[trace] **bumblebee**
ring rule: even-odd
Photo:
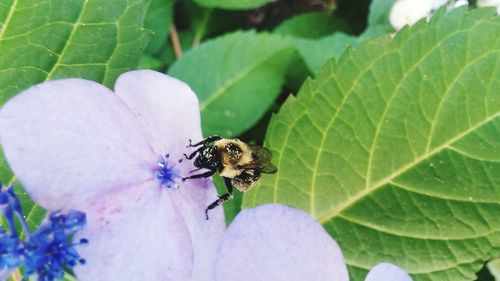
[[[189,155],[183,154],[189,160],[194,159],[193,165],[198,168],[190,172],[194,172],[203,169],[209,170],[203,173],[197,174],[182,178],[182,182],[188,179],[206,178],[218,173],[224,180],[225,185],[227,189],[227,193],[220,195],[218,199],[208,206],[205,211],[207,220],[209,210],[214,208],[233,198],[233,186],[240,191],[244,192],[252,188],[258,181],[263,173],[271,174],[276,172],[277,168],[271,163],[272,154],[269,150],[263,147],[250,145],[243,142],[238,139],[225,139],[217,135],[213,135],[193,145],[190,139],[188,147],[199,147]]]

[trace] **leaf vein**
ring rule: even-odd
[[[349,217],[344,214],[343,215],[339,215],[339,217],[351,223],[358,225],[362,227],[368,228],[378,232],[383,233],[387,235],[410,239],[423,240],[446,241],[454,240],[459,241],[469,239],[476,239],[485,237],[491,234],[493,232],[489,232],[484,234],[465,236],[464,237],[462,232],[457,235],[462,235],[461,237],[451,237],[443,236],[439,237],[431,235],[424,235],[421,233],[416,233],[421,235],[419,236],[413,233],[401,232],[396,231],[393,229],[389,229],[381,225],[377,225],[364,221],[357,220],[351,217]]]
[[[71,43],[70,43],[74,36],[76,32],[77,28],[80,24],[85,10],[88,2],[84,1],[82,7],[80,11],[77,19],[73,25],[72,29],[61,52],[57,58],[56,62],[53,65],[47,75],[46,80],[47,80],[51,79],[64,56],[67,50]]]
[[[402,82],[414,71],[412,70],[417,70],[421,62],[428,58],[429,55],[435,50],[440,50],[439,47],[451,37],[456,34],[465,31],[463,30],[458,30],[448,34],[443,38],[436,44],[435,44],[421,56],[404,74],[400,79],[394,91],[394,93],[389,100],[380,118],[378,126],[376,128],[375,134],[373,138],[371,148],[369,154],[367,172],[367,179],[365,188],[368,188],[371,184],[371,177],[373,161],[373,158],[377,141],[380,134],[381,125],[390,109],[392,108],[391,105],[395,97],[400,93],[400,89],[403,84]],[[475,26],[481,22],[479,20],[467,29],[471,29]],[[400,56],[397,57],[400,58]],[[401,60],[398,61],[401,62]]]
[[[287,48],[285,47],[264,57],[256,63],[240,72],[231,79],[230,80],[226,80],[224,84],[216,91],[205,100],[201,102],[200,107],[200,111],[202,111],[221,96],[227,91],[227,89],[231,87],[250,73],[256,70],[257,68],[266,63],[273,57],[277,56],[278,54],[287,50]]]
[[[16,9],[17,5],[19,2],[19,0],[14,0],[13,4],[11,5],[7,16],[4,24],[2,30],[0,30],[0,41],[2,41],[4,35],[6,30],[12,19],[14,12]]]
[[[426,154],[431,148],[431,142],[433,138],[433,136],[435,132],[435,125],[439,119],[438,118],[440,114],[446,99],[451,92],[455,83],[459,83],[460,80],[458,79],[465,71],[469,69],[470,66],[474,65],[475,62],[491,54],[491,52],[487,52],[479,56],[463,67],[462,68],[457,74],[453,80],[449,85],[446,90],[442,98],[439,102],[436,112],[433,119],[431,123],[431,127],[428,140],[427,141],[426,150]]]
[[[469,204],[471,203],[488,204],[500,205],[500,203],[499,202],[494,200],[490,201],[482,199],[478,200],[479,199],[475,199],[472,201],[466,198],[451,197],[449,194],[445,194],[425,192],[422,190],[400,182],[398,182],[394,180],[389,182],[391,185],[398,188],[412,193],[430,197],[433,198],[444,200],[459,202],[467,203]]]
[[[349,198],[337,207],[332,210],[321,217],[320,216],[319,220],[322,224],[331,218],[336,216],[349,207],[370,193],[388,183],[408,170],[423,160],[447,148],[452,144],[460,139],[469,133],[475,130],[483,125],[500,116],[500,112],[499,112],[470,128],[462,133],[457,135],[433,150],[426,155],[421,156],[410,163],[405,165],[388,176],[382,179],[377,182],[370,188],[366,188],[361,191],[353,196]]]

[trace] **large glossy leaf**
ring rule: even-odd
[[[290,78],[294,80],[286,82],[293,85],[298,82],[300,86],[310,72],[315,74],[326,61],[332,57],[339,58],[347,48],[356,42],[356,38],[341,32],[349,32],[349,28],[345,22],[330,14],[317,12],[313,13],[307,13],[295,16],[285,21],[272,31],[287,37],[295,48],[303,61],[303,63],[299,62],[295,62],[292,67],[288,69]],[[300,68],[304,62],[309,71],[300,71]]]
[[[144,27],[153,31],[154,33],[146,49],[146,52],[153,55],[157,55],[165,45],[168,41],[167,37],[168,37],[170,27],[173,20],[173,16],[174,0],[151,0],[144,22]]]
[[[186,11],[186,17],[190,24],[190,30],[193,32],[194,36],[192,44],[194,46],[198,45],[206,38],[211,38],[240,29],[242,25],[245,25],[248,15],[246,11],[218,9],[201,6],[192,1],[186,1],[181,3]]]
[[[397,0],[373,0],[370,5],[370,7],[368,19],[368,25],[372,26],[373,25],[385,25],[390,26],[389,19],[389,17],[390,11],[392,7]]]
[[[136,66],[139,56],[146,44],[150,32],[145,32],[142,28],[142,23],[149,1],[139,0],[117,1],[95,0],[53,0],[47,1],[25,0],[7,0],[0,3],[0,74],[0,106],[12,95],[32,85],[46,80],[67,77],[82,77],[101,82],[108,86],[112,86],[116,77],[123,72]]]
[[[243,9],[247,9],[256,8],[263,5],[275,1],[273,0],[194,0],[194,1],[203,6],[210,7],[226,9],[232,9],[236,10]]]
[[[313,13],[307,13],[295,16],[285,21],[275,28],[274,33],[285,35],[297,38],[301,38],[318,39],[332,34],[336,32],[349,32],[349,27],[344,21],[330,14],[318,12]]]
[[[357,43],[357,38],[343,33],[337,33],[317,40],[313,40],[297,38],[293,38],[292,42],[309,69],[313,73],[317,73],[325,62],[332,58],[339,59],[348,47],[352,46]]]
[[[291,96],[270,123],[265,142],[275,156],[273,161],[278,167],[278,174],[264,176],[261,185],[244,196],[244,207],[270,202],[279,202],[306,210],[316,217],[340,244],[354,280],[360,280],[372,266],[383,261],[396,263],[412,274],[414,280],[472,280],[485,261],[500,254],[500,35],[500,18],[491,10],[476,10],[469,13],[462,8],[445,15],[443,10],[439,11],[428,24],[424,20],[409,29],[405,28],[394,39],[388,36],[360,44],[337,62],[331,61],[325,65],[316,80],[306,81],[297,97]]]
[[[259,34],[252,32],[238,32],[204,43],[188,52],[175,63],[170,70],[169,74],[186,82],[199,97],[202,117],[202,127],[205,135],[220,134],[227,137],[237,135],[249,128],[258,121],[271,105],[280,92],[288,63],[293,51],[289,43],[279,36],[267,34]]]

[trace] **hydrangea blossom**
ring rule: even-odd
[[[412,25],[422,18],[429,18],[433,12],[442,6],[448,4],[448,8],[455,8],[463,5],[467,5],[469,1],[463,0],[397,0],[393,5],[390,12],[389,17],[389,21],[395,30],[399,30],[406,25]]]
[[[295,209],[275,204],[270,204],[251,209],[246,209],[239,213],[226,232],[219,250],[217,258],[216,281],[248,281],[261,280],[292,281],[315,280],[349,281],[349,279],[345,262],[340,248],[319,223],[306,213]],[[410,275],[398,267],[389,263],[381,263],[373,268],[366,277],[365,281],[411,281]]]
[[[159,73],[145,70],[128,72],[120,76],[115,85],[115,93],[97,83],[80,79],[67,79],[44,82],[25,91],[6,103],[0,111],[0,138],[7,160],[21,182],[35,201],[50,211],[76,209],[86,212],[87,226],[76,234],[75,239],[87,238],[90,242],[78,250],[87,263],[74,269],[79,280],[260,280],[267,280],[268,276],[280,280],[304,280],[304,275],[310,280],[348,280],[347,269],[340,250],[335,242],[314,219],[301,211],[277,205],[270,205],[242,211],[224,234],[224,220],[221,207],[214,209],[209,220],[205,220],[204,208],[218,197],[211,181],[206,179],[179,181],[194,168],[189,161],[178,161],[187,152],[188,139],[201,140],[199,106],[196,96],[183,82]],[[406,273],[393,265],[381,264],[365,280],[410,280]]]
[[[204,276],[213,276],[215,267],[213,257],[225,226],[221,208],[212,212],[210,221],[205,221],[204,208],[217,197],[215,189],[208,179],[186,181],[178,191],[173,188],[178,175],[186,175],[193,167],[186,161],[177,163],[187,151],[188,139],[202,139],[198,100],[188,86],[177,80],[156,72],[148,71],[135,71],[121,75],[115,84],[115,93],[100,84],[80,79],[65,79],[45,82],[30,88],[8,101],[0,111],[0,139],[8,162],[18,178],[35,202],[49,210],[77,209],[86,213],[88,225],[76,236],[87,238],[90,243],[81,249],[81,254],[87,261],[86,265],[74,269],[80,280],[125,280],[131,276],[140,276],[142,280],[188,280],[205,280]],[[170,176],[159,181],[158,176],[167,167]]]
[[[399,30],[406,25],[412,25],[422,18],[427,17],[432,9],[432,0],[399,0],[394,3],[390,12],[389,16],[389,20],[394,29]]]

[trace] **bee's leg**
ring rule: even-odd
[[[205,169],[203,168],[199,168],[195,169],[188,172],[191,173],[198,171],[202,169]]]
[[[193,175],[186,177],[182,178],[182,181],[184,181],[188,179],[206,178],[207,178],[211,176],[216,172],[211,170],[206,172],[205,173]]]
[[[233,197],[233,195],[228,193],[226,193],[218,197],[220,198],[218,199],[208,206],[205,211],[206,215],[206,220],[210,219],[209,218],[208,213],[209,210],[214,208],[222,204],[227,201],[231,200]]]
[[[217,135],[213,135],[197,143],[193,144],[191,139],[189,139],[189,145],[186,147],[194,147],[206,144],[206,143],[210,143],[215,141],[220,140],[223,138]]]
[[[223,177],[225,185],[229,194],[232,194],[233,192],[233,186],[230,178],[224,177]]]
[[[219,197],[219,198],[208,206],[205,211],[206,213],[206,217],[207,221],[209,219],[208,215],[208,211],[222,204],[227,201],[231,200],[233,197],[233,186],[231,182],[231,179],[226,177],[223,177],[224,181],[225,184],[228,192],[220,196]]]
[[[184,153],[185,158],[189,160],[190,160],[195,157],[198,153],[202,153],[200,152],[202,151],[204,147],[201,147],[199,148],[190,154],[189,156]]]

